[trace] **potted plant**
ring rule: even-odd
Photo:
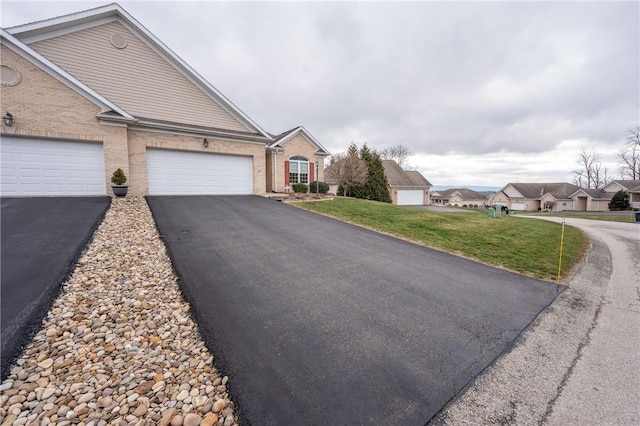
[[[127,178],[125,174],[121,168],[117,168],[113,173],[111,179],[112,184],[112,188],[114,195],[118,197],[122,197],[126,196],[128,189],[128,185],[125,185]]]

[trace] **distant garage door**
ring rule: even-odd
[[[57,196],[106,195],[104,152],[102,143],[79,142],[3,136],[0,143],[1,166],[0,179],[0,196]]]
[[[397,205],[424,205],[424,190],[397,190]]]
[[[198,195],[253,194],[253,168],[252,157],[156,149],[147,149],[147,161],[149,188],[149,195]]]

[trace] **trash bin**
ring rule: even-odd
[[[493,207],[490,207],[488,210],[488,217],[491,218],[495,218],[495,211]]]
[[[635,220],[636,222],[640,222],[640,212],[636,212],[635,215]]]

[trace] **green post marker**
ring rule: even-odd
[[[562,223],[561,239],[560,246],[559,262],[557,278],[557,281],[559,284],[560,280],[561,268],[562,264],[563,244],[564,236],[565,222],[565,218],[563,218],[561,223]]]

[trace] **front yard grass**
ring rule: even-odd
[[[604,213],[594,212],[574,212],[532,213],[518,213],[523,215],[538,216],[542,217],[547,216],[570,218],[586,219],[593,220],[607,221],[628,223],[631,222],[635,222],[635,212],[631,211],[629,212],[625,212],[621,214],[614,214],[603,212]]]
[[[444,213],[363,200],[344,198],[336,198],[329,201],[295,203],[299,207],[416,242],[437,249],[471,258],[489,264],[518,272],[541,279],[555,281],[557,276],[561,231],[561,225],[543,220],[532,220],[505,215],[497,219],[489,219],[485,210],[466,213]],[[561,278],[566,278],[570,273],[572,268],[581,258],[586,249],[588,241],[584,234],[575,228],[565,225],[564,245]]]

